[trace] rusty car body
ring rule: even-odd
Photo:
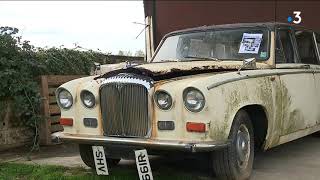
[[[185,151],[193,153],[206,152],[212,156],[213,169],[218,177],[230,179],[246,179],[250,177],[255,149],[265,150],[307,135],[320,130],[320,65],[319,57],[320,39],[319,34],[299,26],[273,22],[268,23],[233,24],[229,25],[206,26],[168,33],[163,39],[150,62],[139,65],[124,65],[113,70],[105,66],[101,66],[101,74],[74,80],[62,85],[57,91],[57,98],[61,108],[61,122],[64,126],[64,131],[53,134],[54,138],[75,142],[89,146],[99,144],[105,146],[107,156],[113,160],[123,158],[128,150],[144,148],[157,151]],[[91,108],[84,104],[84,92],[88,92],[93,104]],[[254,66],[246,66],[245,60],[250,58],[254,61]],[[60,104],[67,102],[68,96],[72,101],[70,107],[64,107]],[[241,45],[248,49],[240,54]],[[261,44],[249,45],[255,41]],[[248,40],[243,36],[248,35]]]

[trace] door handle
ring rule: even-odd
[[[306,69],[310,69],[311,66],[306,64],[301,66]]]

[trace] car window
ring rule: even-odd
[[[311,32],[298,30],[299,31],[295,31],[295,37],[296,39],[298,52],[300,57],[301,63],[308,64],[318,64],[318,62],[316,54],[316,50],[314,45],[313,35]]]
[[[292,39],[290,33],[290,31],[286,29],[280,29],[276,32],[278,32],[277,44],[276,45],[278,49],[282,49],[282,50],[284,54],[284,58],[278,57],[276,59],[276,63],[295,63],[296,57],[295,53],[294,52],[293,44]]]
[[[185,32],[171,35],[166,38],[153,58],[153,62],[162,62],[175,60],[186,61],[191,61],[197,58],[203,57],[208,59],[212,58],[216,58],[220,60],[236,60],[241,61],[247,58],[255,58],[258,60],[267,60],[269,57],[269,35],[270,31],[266,28],[262,27],[256,27],[252,28],[216,29],[211,29],[192,32]]]

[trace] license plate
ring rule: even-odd
[[[93,154],[95,163],[96,171],[98,175],[109,175],[107,165],[105,154],[103,146],[92,146]]]
[[[139,176],[139,179],[142,180],[153,180],[152,172],[151,169],[148,157],[147,151],[144,149],[142,150],[136,150],[135,153],[136,163]]]

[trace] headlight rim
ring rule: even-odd
[[[189,111],[193,113],[197,113],[201,112],[204,108],[206,104],[206,100],[204,95],[202,91],[197,88],[193,87],[188,87],[184,89],[183,92],[183,101],[185,108]],[[192,90],[194,90],[199,92],[202,96],[204,100],[204,102],[202,106],[197,110],[190,108],[189,107],[187,104],[186,99],[186,97],[187,93],[191,91]]]
[[[90,109],[94,108],[97,104],[97,99],[95,95],[90,91],[86,89],[82,89],[84,90],[81,90],[80,95],[80,99],[82,103],[82,105],[86,108]],[[85,104],[84,101],[83,97],[83,93],[84,93],[87,92],[91,93],[94,98],[94,102],[93,106],[90,106],[90,107]]]
[[[171,110],[173,107],[174,102],[172,96],[168,91],[160,89],[161,90],[157,90],[154,94],[154,98],[153,98],[155,102],[155,103],[160,110],[167,111]],[[164,108],[161,107],[158,102],[157,98],[159,93],[167,93],[165,94],[169,95],[170,99],[171,99],[171,103],[169,107],[164,109]]]
[[[72,93],[70,91],[63,87],[59,87],[56,91],[56,96],[57,102],[60,108],[65,109],[63,110],[68,110],[73,106],[74,100]],[[62,91],[66,91],[70,94],[71,98],[71,105],[69,107],[65,107],[61,104],[60,99],[60,94]]]

